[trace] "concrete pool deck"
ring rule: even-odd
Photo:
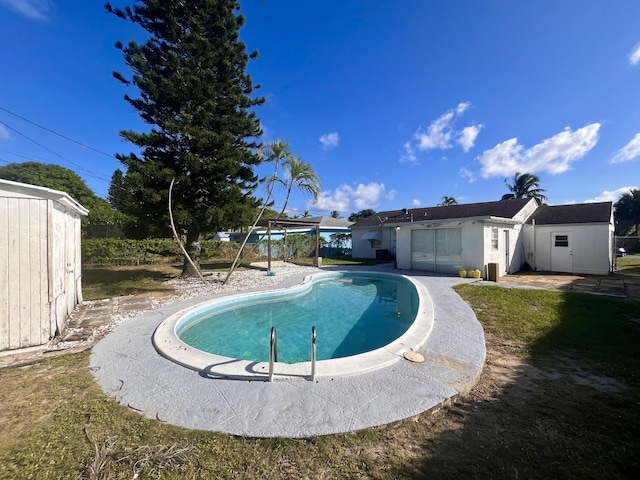
[[[474,280],[452,277],[439,277],[419,272],[398,271],[388,268],[370,268],[409,276],[428,288],[434,307],[434,327],[425,344],[417,350],[426,358],[424,363],[413,363],[403,359],[387,367],[348,377],[324,378],[317,381],[254,381],[213,378],[205,372],[190,370],[161,356],[152,345],[152,335],[159,324],[169,316],[183,309],[223,295],[217,295],[189,300],[150,311],[120,326],[94,347],[90,361],[94,376],[105,392],[121,403],[148,417],[183,427],[257,437],[303,437],[352,431],[397,421],[433,409],[455,396],[466,393],[475,383],[481,371],[486,355],[483,330],[471,309],[450,287]],[[306,274],[296,274],[286,279],[278,288],[296,285],[302,281]]]

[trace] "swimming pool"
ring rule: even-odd
[[[269,329],[273,326],[277,327],[279,357],[275,375],[284,378],[307,378],[310,370],[311,326],[315,324],[318,334],[318,360],[316,377],[342,376],[383,367],[398,360],[404,351],[417,348],[425,342],[433,324],[433,305],[425,288],[408,277],[393,274],[340,272],[318,274],[306,277],[303,283],[293,288],[226,297],[209,301],[174,314],[160,325],[154,334],[153,341],[156,348],[163,356],[190,368],[203,371],[210,375],[249,378],[264,376],[267,372],[269,351]]]

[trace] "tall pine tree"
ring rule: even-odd
[[[150,36],[143,45],[133,41],[125,45],[117,41],[116,47],[123,52],[125,62],[132,72],[130,79],[115,71],[113,76],[125,85],[137,87],[140,98],[124,97],[152,129],[148,132],[121,131],[121,137],[139,147],[141,154],[116,155],[126,168],[127,184],[140,186],[132,193],[137,199],[137,212],[123,212],[145,217],[158,224],[168,224],[168,191],[172,178],[176,179],[173,195],[173,211],[177,229],[186,234],[187,251],[198,264],[201,234],[238,226],[248,207],[257,204],[251,194],[258,182],[253,168],[260,163],[258,137],[262,134],[259,121],[252,108],[264,103],[264,99],[250,96],[255,87],[246,71],[249,59],[257,59],[257,52],[247,53],[245,44],[239,40],[239,32],[245,21],[236,0],[138,0],[134,6],[117,9],[106,3],[107,11],[141,26]],[[185,258],[183,277],[197,274]]]

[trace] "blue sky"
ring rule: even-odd
[[[344,215],[367,208],[382,210],[436,205],[445,194],[463,203],[497,200],[507,191],[503,180],[518,171],[538,174],[551,204],[614,200],[623,192],[640,186],[640,2],[636,0],[499,0],[437,1],[417,0],[343,1],[243,0],[241,9],[248,21],[240,34],[250,50],[257,49],[261,56],[248,69],[267,101],[258,111],[265,134],[263,140],[286,139],[296,154],[312,164],[322,179],[322,196],[315,206],[303,195],[293,197],[289,214],[326,214],[336,209]],[[114,41],[144,40],[144,31],[105,12],[102,2],[79,2],[67,0],[0,0],[0,164],[32,160],[59,164],[76,171],[97,194],[105,197],[112,172],[121,165],[111,155],[130,152],[132,147],[119,139],[119,129],[148,129],[122,97],[126,91],[110,74],[114,70],[129,74]],[[32,124],[29,120],[85,145],[81,146]],[[118,8],[133,2],[113,1]]]

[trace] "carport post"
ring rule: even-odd
[[[270,220],[268,223],[268,232],[267,230],[268,236],[268,266],[267,271],[270,272],[271,270],[271,254],[272,256],[271,249],[271,229],[272,223]]]

